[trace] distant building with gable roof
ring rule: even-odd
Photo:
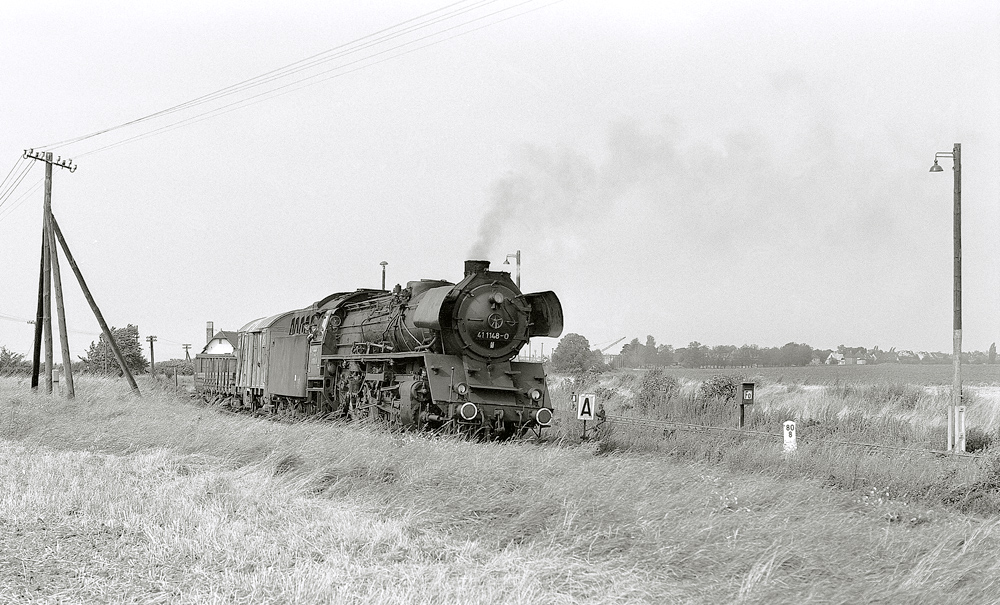
[[[208,354],[217,355],[232,354],[236,347],[238,340],[238,332],[234,331],[219,331],[209,340],[201,352],[201,354]]]

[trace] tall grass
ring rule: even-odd
[[[738,472],[766,473],[772,476],[809,478],[847,490],[878,490],[919,506],[944,506],[966,513],[1000,515],[1000,492],[990,487],[995,483],[999,456],[987,448],[979,452],[987,457],[976,461],[944,458],[934,453],[946,449],[946,408],[950,401],[950,389],[884,381],[870,383],[834,381],[825,385],[808,385],[798,382],[785,383],[767,377],[751,376],[758,386],[755,405],[746,407],[746,429],[775,436],[650,428],[612,423],[604,427],[600,447],[615,450],[660,452],[674,458],[715,463]],[[651,395],[646,388],[650,383],[649,374],[615,374],[590,377],[571,386],[603,393],[606,413],[708,427],[736,427],[738,411],[735,400],[712,395],[725,380],[712,379],[712,388],[705,390],[705,375],[697,379],[668,374],[674,385]],[[970,442],[980,448],[996,441],[997,427],[994,423],[1000,404],[995,387],[982,386],[965,389]],[[799,449],[792,459],[782,456],[782,424],[790,419],[796,421]],[[583,428],[565,412],[557,429],[568,438],[579,438]],[[552,396],[558,401],[566,398],[566,383],[557,383]],[[732,374],[734,384],[748,377]]]
[[[994,596],[1000,532],[995,524],[959,514],[954,508],[922,506],[877,485],[854,491],[829,488],[833,481],[803,478],[823,472],[807,457],[786,457],[756,442],[734,442],[703,454],[620,452],[603,455],[591,444],[473,443],[318,422],[282,423],[226,415],[162,391],[135,398],[116,384],[82,380],[75,402],[42,396],[8,380],[0,382],[0,560],[0,602],[591,603],[717,603],[990,602]],[[960,466],[941,466],[941,472],[960,472]],[[864,475],[864,468],[838,472]]]

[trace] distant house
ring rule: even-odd
[[[831,365],[845,365],[845,358],[843,354],[839,353],[831,353],[826,360],[826,364]]]
[[[205,346],[201,352],[203,354],[232,354],[238,342],[238,333],[234,331],[218,331],[213,337]]]

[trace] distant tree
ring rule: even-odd
[[[585,337],[575,333],[569,333],[560,340],[551,357],[553,367],[556,371],[572,373],[582,373],[592,368],[595,360],[588,341]]]
[[[711,348],[707,355],[707,365],[715,367],[728,367],[735,364],[736,353],[738,349],[732,345],[718,345]]]
[[[838,345],[837,352],[841,354],[846,358],[852,358],[870,360],[867,348],[865,347],[847,347],[843,345]]]
[[[743,367],[750,367],[760,365],[760,348],[756,345],[743,344],[734,354],[734,364]]]
[[[778,356],[780,365],[785,366],[803,366],[807,365],[812,361],[813,353],[812,347],[806,344],[801,344],[790,342],[782,346]]]
[[[760,364],[764,366],[773,367],[782,365],[781,350],[776,347],[766,347],[760,349]]]
[[[971,364],[988,364],[988,353],[980,351],[973,351],[963,354],[963,363],[967,362]]]
[[[592,362],[589,371],[600,372],[608,371],[610,367],[605,361],[604,353],[598,349],[593,349],[591,352],[591,356]]]
[[[657,348],[657,361],[660,366],[672,366],[676,361],[675,352],[672,345],[659,345]]]
[[[25,359],[25,355],[11,351],[4,346],[0,346],[0,374],[4,374],[20,372],[30,369],[28,363]]]
[[[641,367],[642,359],[643,346],[636,337],[632,341],[624,345],[620,354],[622,361],[624,367],[633,368]]]
[[[146,371],[150,363],[143,357],[142,348],[139,338],[137,326],[129,324],[123,328],[117,328],[111,327],[110,330],[121,352],[130,371],[134,373],[141,373]],[[109,343],[103,333],[97,342],[92,342],[85,356],[79,356],[87,371],[97,373],[103,373],[120,374],[119,366]]]
[[[157,373],[173,376],[175,373],[181,375],[194,375],[194,362],[181,359],[171,359],[166,361],[156,362],[156,367]]]
[[[698,368],[704,365],[707,355],[707,347],[696,341],[692,341],[683,351],[681,355],[681,365],[688,368]]]
[[[640,352],[640,359],[642,367],[654,367],[659,365],[657,357],[658,352],[654,337],[651,335],[647,335],[646,343],[642,348]]]
[[[988,352],[988,364],[995,364],[996,362],[997,351],[996,348],[996,344],[995,342],[990,345]]]

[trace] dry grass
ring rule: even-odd
[[[895,382],[895,371],[860,366],[860,370],[873,369],[865,383],[860,372],[848,383],[836,377],[828,384],[810,384],[800,376],[794,381],[775,375],[749,375],[757,384],[756,404],[747,408],[747,428],[773,437],[677,430],[673,431],[612,423],[600,438],[602,449],[657,452],[678,459],[711,462],[741,473],[765,473],[777,477],[814,478],[830,486],[863,491],[875,490],[918,506],[945,506],[961,512],[991,516],[1000,515],[1000,452],[986,450],[982,459],[969,461],[934,455],[946,447],[946,407],[950,401],[950,387]],[[734,428],[739,414],[734,402],[700,397],[700,384],[711,376],[703,370],[693,370],[693,378],[675,369],[676,389],[650,397],[646,390],[651,373],[621,373],[592,376],[583,381],[556,380],[553,398],[567,410],[557,412],[558,430],[568,438],[579,438],[582,426],[568,409],[569,390],[598,392],[609,414],[665,420],[695,425]],[[967,425],[1000,444],[996,419],[1000,409],[1000,387],[981,384],[966,387]],[[788,419],[797,421],[799,449],[794,461],[781,459],[781,426]],[[803,368],[799,370],[820,374],[837,368]]]
[[[733,471],[728,465],[642,453],[600,455],[597,447],[525,444],[477,444],[318,423],[285,424],[224,415],[160,392],[136,400],[118,385],[81,380],[79,399],[72,403],[36,395],[11,378],[0,382],[0,602],[88,602],[501,603],[988,603],[1000,596],[994,583],[1000,534],[995,522],[903,501],[881,491],[833,489],[803,476],[801,458],[787,459],[762,445],[735,444],[737,455],[755,459],[759,472]]]

